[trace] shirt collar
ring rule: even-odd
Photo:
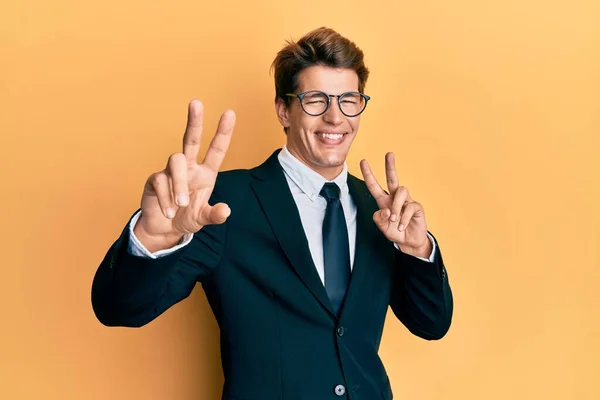
[[[335,178],[331,181],[329,181],[291,154],[285,145],[277,156],[284,171],[287,175],[300,189],[307,197],[313,201],[318,197],[323,185],[327,182],[334,182],[339,186],[342,200],[349,194],[347,179],[348,174],[346,161],[344,162],[342,172]]]

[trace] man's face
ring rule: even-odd
[[[330,106],[324,114],[317,116],[310,116],[302,110],[299,99],[291,98],[290,105],[287,109],[282,100],[278,100],[276,106],[279,119],[283,126],[288,128],[287,137],[287,147],[294,156],[323,176],[331,180],[341,173],[343,165],[359,127],[360,115],[355,117],[348,117],[342,113],[338,105],[338,98],[331,98]],[[359,80],[357,75],[352,69],[337,69],[321,66],[313,66],[303,70],[299,75],[297,94],[312,90],[319,90],[331,95],[340,95],[347,92],[358,92]]]

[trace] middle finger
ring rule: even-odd
[[[385,155],[385,161],[386,177],[388,189],[390,194],[394,194],[398,188],[399,184],[398,178],[395,165],[395,158],[394,153],[390,152]]]

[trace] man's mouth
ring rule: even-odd
[[[316,132],[315,134],[321,143],[332,145],[336,145],[342,143],[347,134],[344,132]]]

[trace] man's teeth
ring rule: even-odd
[[[332,134],[322,133],[318,133],[319,136],[332,140],[337,140],[342,138],[343,136],[343,134]]]

